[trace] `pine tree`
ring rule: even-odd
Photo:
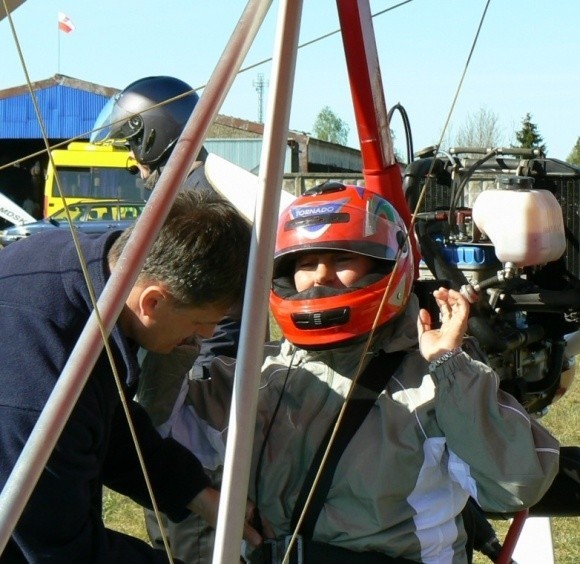
[[[527,113],[523,119],[520,131],[516,132],[516,139],[519,144],[518,147],[525,148],[539,148],[545,156],[547,153],[547,147],[543,142],[543,138],[538,131],[537,125],[531,121],[532,117],[530,113]]]

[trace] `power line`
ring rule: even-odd
[[[333,31],[301,44],[296,48],[300,49],[313,44],[341,32],[340,28]],[[237,74],[239,74],[255,68],[272,61],[273,57],[269,57],[240,69]],[[374,18],[385,13],[400,7],[413,1],[414,0],[404,0],[395,5],[372,14],[371,17]],[[196,91],[203,89],[205,85],[195,88]]]

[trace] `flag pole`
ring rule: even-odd
[[[58,36],[57,43],[57,71],[60,75],[60,70],[61,48],[60,36],[61,32],[69,34],[75,29],[75,26],[67,15],[61,12],[58,12],[57,17],[57,32]]]
[[[60,74],[60,35],[61,33],[58,21],[57,19],[57,74]]]

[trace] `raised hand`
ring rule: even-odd
[[[420,352],[426,360],[431,361],[440,357],[445,353],[461,345],[466,330],[469,311],[469,302],[457,291],[441,287],[432,293],[439,308],[441,324],[440,329],[432,329],[432,321],[429,312],[421,308],[418,318],[417,324]]]

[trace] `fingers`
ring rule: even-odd
[[[274,529],[270,523],[265,517],[261,520],[263,521],[264,537],[267,538],[275,538],[276,536]]]
[[[417,329],[419,349],[422,355],[423,354],[421,347],[422,338],[426,332],[431,331],[431,316],[428,310],[424,309],[420,309],[419,314],[417,320]]]
[[[420,352],[425,359],[431,360],[456,347],[461,345],[467,326],[469,310],[469,302],[457,291],[441,287],[432,293],[439,308],[439,313],[441,324],[440,328],[436,330],[432,329],[432,320],[428,310],[420,310],[417,323]]]
[[[464,296],[459,292],[455,290],[441,287],[434,291],[433,294],[438,304],[446,303],[450,305],[457,304],[468,304],[468,303]]]
[[[245,520],[244,524],[243,537],[248,543],[254,547],[259,546],[262,542],[262,536],[260,533],[263,526],[262,520],[260,515],[254,504],[251,500],[248,500],[246,506]]]
[[[254,521],[255,515],[255,505],[251,500],[247,500],[246,506],[245,521],[250,522],[250,523]]]
[[[197,494],[196,496],[187,506],[191,511],[199,515],[214,527],[216,526],[219,503],[219,492],[213,488],[209,487],[206,487]]]
[[[457,291],[450,289],[440,288],[432,293],[440,310],[440,314],[441,322],[444,323],[449,320],[454,316],[466,316],[469,312],[469,304],[465,297]]]
[[[197,495],[187,506],[190,510],[198,514],[214,527],[216,528],[220,493],[211,487],[207,487],[197,494]],[[255,547],[259,546],[262,542],[262,537],[254,527],[248,522],[252,519],[254,506],[251,502],[247,502],[243,534],[243,538],[250,544]]]
[[[247,522],[245,522],[243,532],[243,538],[250,544],[254,547],[259,546],[262,542],[262,538],[260,534]]]
[[[428,310],[424,309],[420,309],[417,321],[417,325],[418,335],[419,339],[424,332],[430,330],[432,321],[431,316]]]

